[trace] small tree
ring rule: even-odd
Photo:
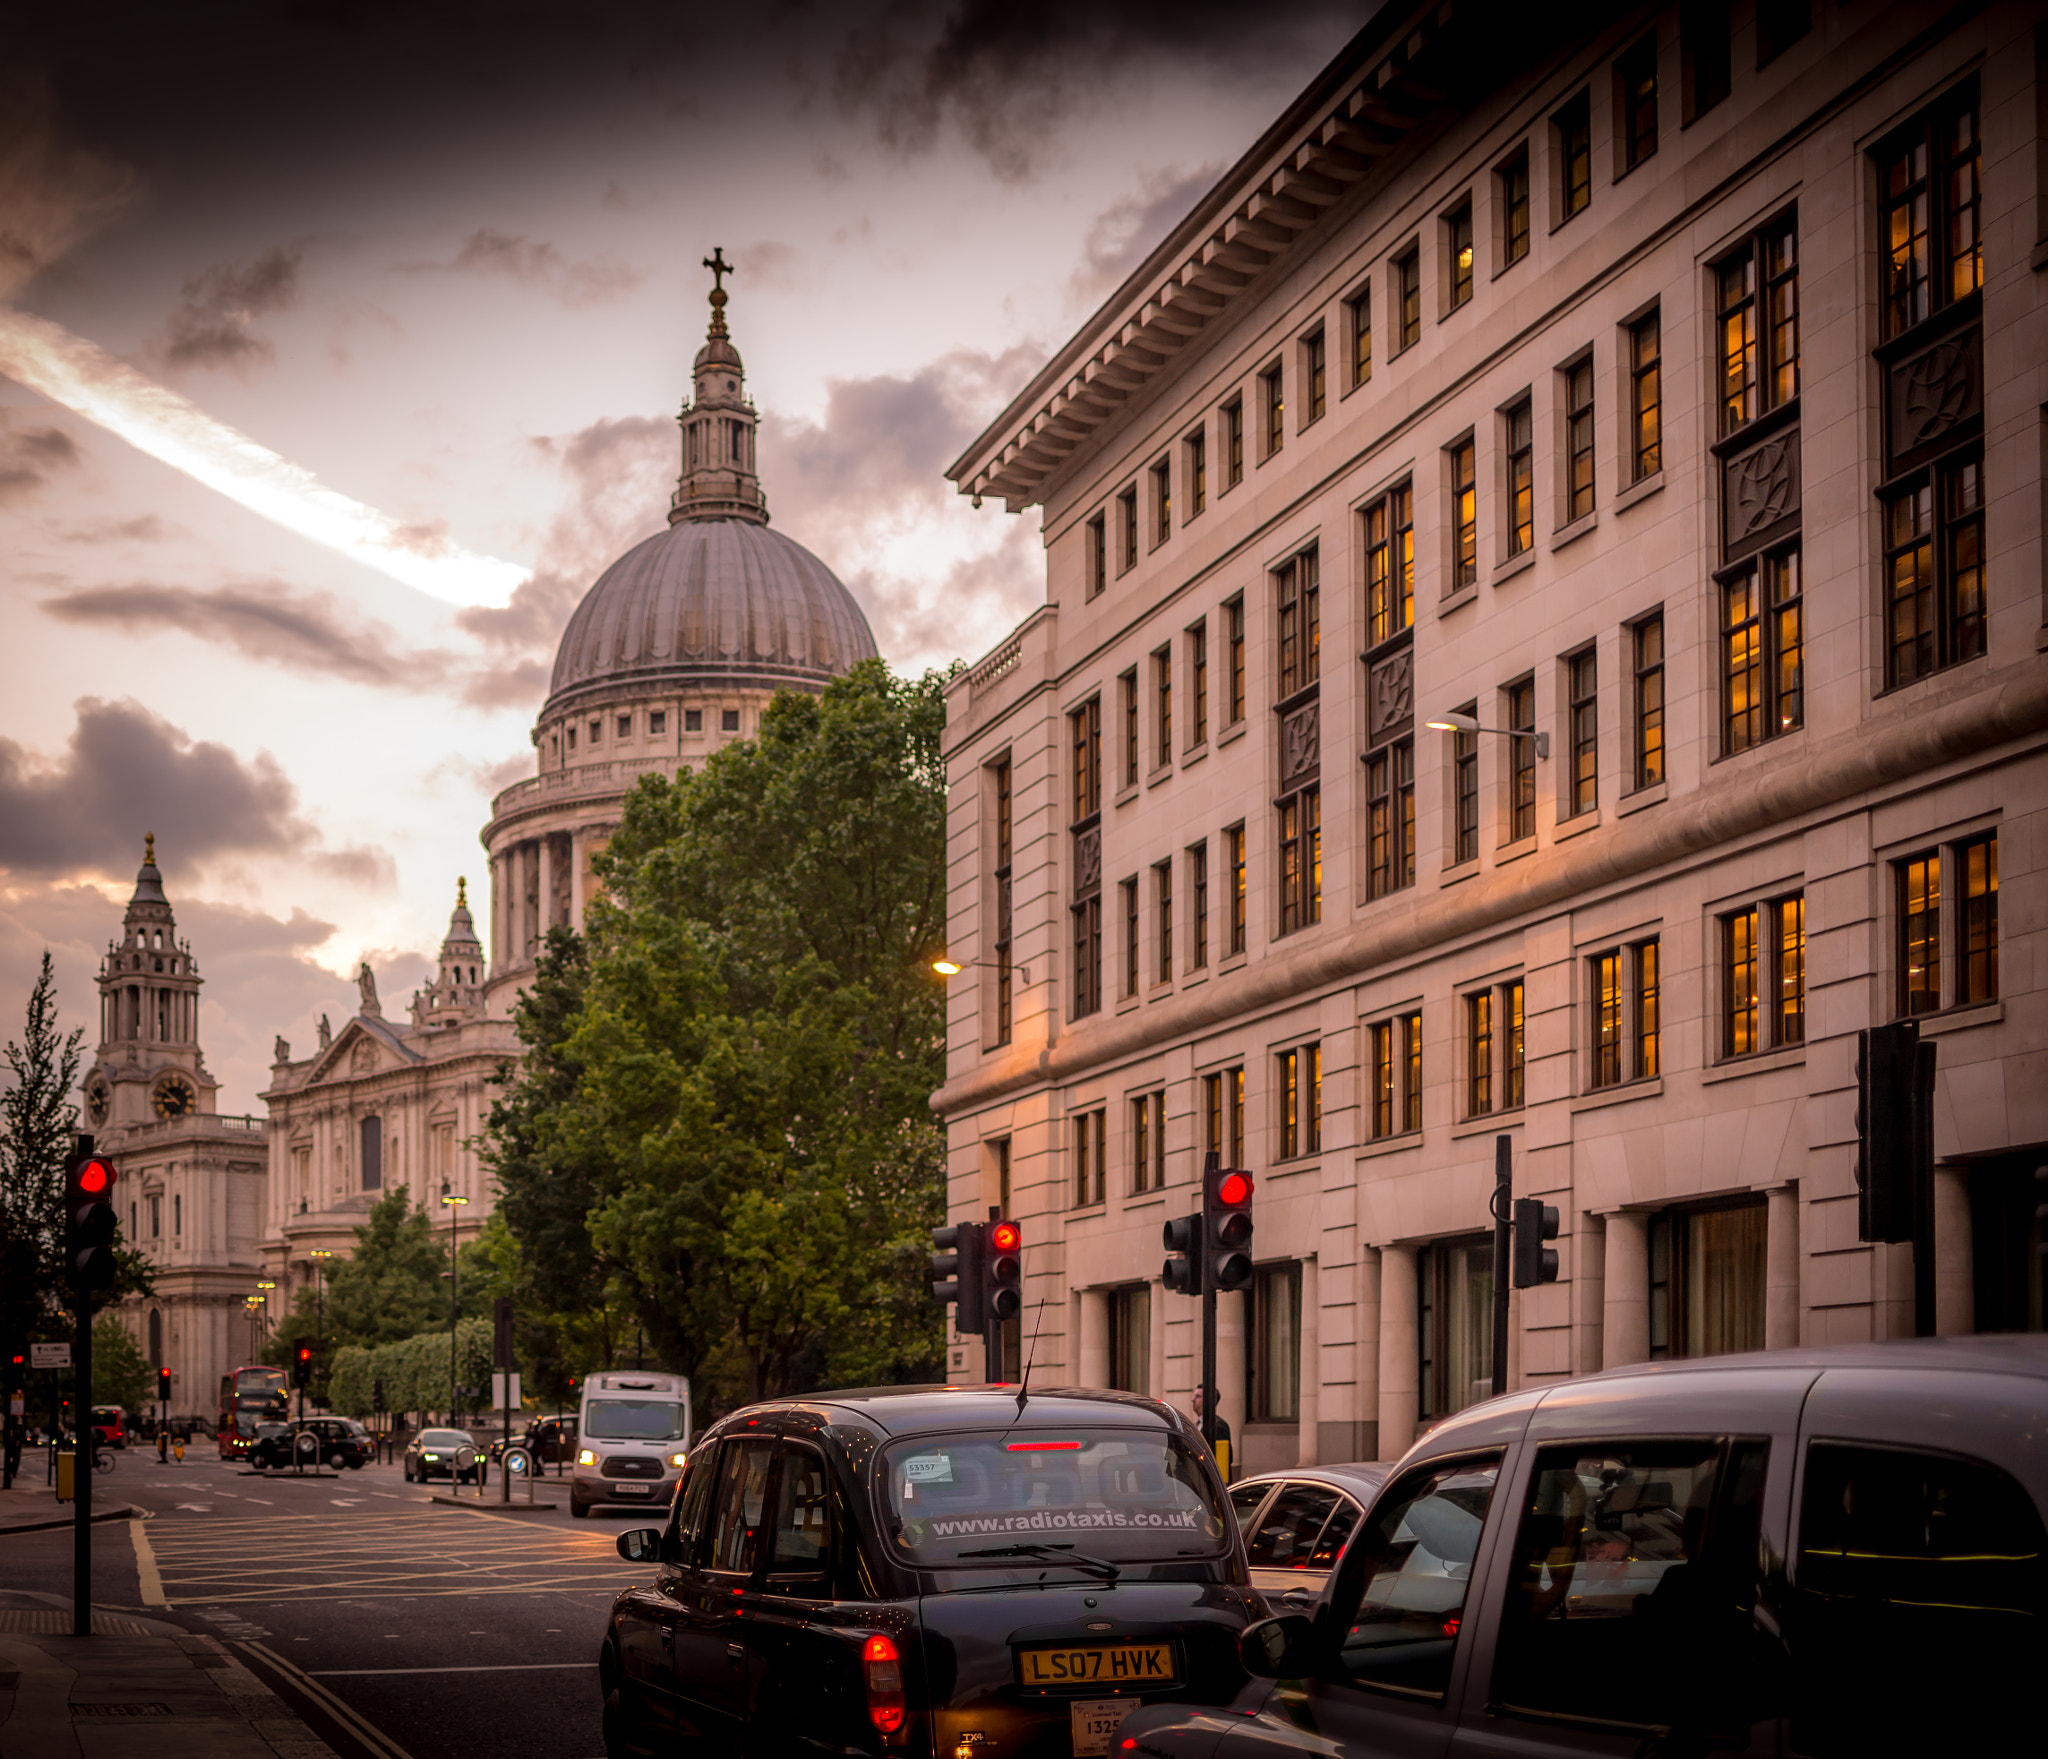
[[[62,1272],[64,1166],[73,1146],[79,1116],[71,1097],[78,1078],[83,1028],[60,1032],[51,956],[46,949],[28,1002],[22,1041],[8,1040],[3,1053],[9,1085],[0,1097],[0,1342],[18,1350],[60,1308],[65,1296]]]
[[[128,1329],[113,1315],[102,1315],[93,1326],[93,1387],[95,1404],[120,1405],[133,1414],[154,1402],[156,1375]]]

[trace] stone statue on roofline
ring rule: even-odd
[[[366,1016],[381,1018],[381,1008],[374,975],[367,960],[360,962],[357,978],[360,1000],[359,1012]]]
[[[332,1031],[328,1016],[324,1012],[319,1018],[317,1025],[317,1038],[319,1050],[325,1052],[332,1044]]]

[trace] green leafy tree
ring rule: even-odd
[[[327,1278],[325,1304],[331,1339],[367,1345],[399,1340],[423,1332],[438,1322],[445,1333],[448,1317],[449,1241],[427,1209],[413,1207],[409,1188],[399,1185],[380,1198],[356,1233],[356,1244],[348,1259],[336,1262]],[[280,1334],[277,1347],[289,1348],[290,1338]]]
[[[98,1318],[93,1325],[93,1396],[95,1404],[121,1405],[133,1416],[154,1403],[157,1376],[126,1326],[109,1313]]]
[[[565,950],[554,966],[563,990],[521,1016],[529,1071],[510,1084],[493,1125],[508,1223],[534,1261],[544,1242],[589,1238],[578,1271],[611,1287],[662,1360],[707,1382],[708,1405],[836,1381],[889,1381],[930,1375],[941,1361],[941,1317],[922,1286],[924,1237],[943,1209],[943,1140],[926,1104],[943,1074],[943,995],[927,969],[944,931],[943,677],[901,681],[871,661],[816,696],[786,691],[769,706],[757,740],[725,747],[695,776],[643,779],[599,868],[607,893],[592,906],[580,973]],[[513,1195],[553,1176],[556,1215]]]

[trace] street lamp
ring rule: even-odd
[[[449,1276],[451,1284],[450,1333],[450,1392],[449,1421],[452,1427],[456,1414],[457,1384],[457,1266],[456,1262],[458,1217],[457,1210],[469,1202],[466,1196],[453,1193],[448,1183],[444,1181],[441,1194],[441,1203],[450,1209],[451,1229],[451,1255]]]
[[[1536,758],[1548,760],[1550,741],[1548,731],[1511,728],[1492,728],[1481,725],[1474,716],[1454,711],[1447,711],[1424,723],[1429,729],[1458,733],[1483,733],[1512,738],[1533,739]]]
[[[256,1286],[259,1293],[257,1298],[261,1304],[263,1312],[262,1324],[266,1333],[272,1330],[269,1312],[269,1295],[277,1286],[276,1281],[269,1279],[259,1279]],[[257,1353],[260,1355],[260,1347]]]
[[[311,1249],[308,1256],[315,1262],[316,1276],[316,1348],[324,1350],[324,1263],[335,1255],[330,1249]]]
[[[959,974],[970,966],[995,970],[1005,969],[999,962],[976,960],[958,962],[946,957],[941,957],[931,961],[931,969],[940,976],[949,977]],[[1028,986],[1031,981],[1029,965],[1016,965],[1007,968],[1016,972],[1021,985]]]
[[[252,1340],[251,1357],[260,1356],[261,1350],[260,1330],[261,1322],[259,1316],[264,1305],[264,1297],[260,1294],[252,1293],[245,1297],[245,1310],[250,1318],[252,1329]]]

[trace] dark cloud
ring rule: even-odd
[[[0,47],[0,297],[7,296],[56,263],[85,236],[129,207],[140,193],[141,179],[114,160],[76,145],[60,122],[49,79]]]
[[[644,281],[646,274],[610,256],[584,261],[570,260],[552,243],[485,227],[471,234],[447,268],[502,278],[543,291],[568,308],[579,309],[625,296]]]
[[[295,246],[274,246],[245,263],[216,266],[184,284],[182,304],[171,313],[158,353],[167,368],[227,367],[239,370],[274,357],[274,347],[254,327],[257,318],[291,307],[298,301],[302,252]]]
[[[30,499],[48,482],[54,472],[76,467],[82,460],[82,452],[66,432],[53,426],[14,428],[0,427],[0,503]]]
[[[324,855],[317,832],[303,815],[297,790],[269,753],[246,762],[223,745],[196,741],[133,701],[111,702],[88,698],[77,703],[77,722],[63,754],[53,760],[39,759],[12,740],[0,738],[0,868],[12,875],[78,872],[116,873],[124,867],[130,847],[146,829],[158,831],[183,861],[197,862],[232,853]]]
[[[1223,173],[1221,164],[1209,164],[1187,172],[1157,172],[1145,178],[1136,193],[1118,200],[1096,216],[1084,240],[1085,259],[1070,278],[1070,287],[1077,302],[1090,307],[1116,288],[1194,207]]]
[[[344,621],[335,600],[326,594],[296,593],[279,581],[266,581],[208,590],[140,583],[76,589],[41,601],[46,614],[70,624],[113,628],[135,635],[170,629],[235,651],[247,657],[291,670],[385,688],[418,689],[435,686],[449,672],[450,656],[438,652],[396,652],[387,629]]]
[[[942,10],[913,4],[895,6],[847,34],[832,80],[842,113],[869,116],[882,143],[907,155],[930,152],[950,125],[1001,179],[1027,180],[1062,140],[1061,122],[1112,100],[1139,68],[1152,78],[1164,68],[1192,66],[1242,79],[1280,68],[1295,70],[1310,44],[1330,54],[1375,6],[1341,5],[1332,0],[1277,0],[1249,16],[1240,0],[1129,0],[1108,6],[1096,0],[1045,0],[1023,7],[1010,0],[960,0]]]

